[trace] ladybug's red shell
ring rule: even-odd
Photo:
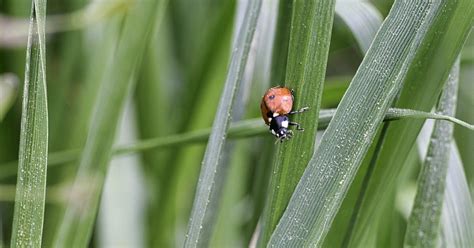
[[[285,115],[291,112],[293,105],[293,96],[291,90],[285,87],[279,87],[274,87],[269,89],[264,95],[260,106],[261,110],[262,117],[268,126],[270,122],[270,119],[276,115]]]

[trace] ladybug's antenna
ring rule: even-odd
[[[289,112],[288,114],[291,115],[305,112],[305,111],[309,110],[309,107],[304,107],[299,110]]]

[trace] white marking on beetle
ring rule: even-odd
[[[273,135],[277,135],[275,131],[276,130],[271,129],[271,132]]]
[[[275,112],[274,114],[273,112],[273,117],[275,117],[279,116],[279,113]]]
[[[289,122],[287,121],[282,121],[281,126],[285,128],[288,128],[289,124]]]
[[[268,119],[268,122],[271,122],[272,120],[272,118],[270,116]]]

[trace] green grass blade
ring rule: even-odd
[[[118,146],[113,149],[112,154],[115,156],[131,154],[159,148],[171,148],[179,146],[183,146],[207,142],[212,129],[208,128],[189,132],[178,134],[141,140],[133,144]],[[404,109],[390,108],[384,117],[384,121],[394,121],[408,119],[424,119],[447,120],[464,128],[474,130],[474,125],[455,118],[450,116],[413,110]],[[268,128],[264,125],[261,118],[254,118],[232,123],[228,131],[227,138],[232,139],[248,138],[262,135],[269,135]],[[48,156],[48,166],[52,167],[77,160],[80,154],[80,149],[73,149],[64,151],[50,153]],[[318,124],[318,130],[322,130],[326,129],[333,117],[336,111],[335,109],[321,109]],[[0,181],[6,178],[16,175],[16,170],[18,161],[13,161],[1,165],[2,169],[2,174],[0,174]]]
[[[271,174],[269,190],[266,204],[262,219],[262,232],[258,242],[259,247],[266,245],[286,206],[313,152],[318,124],[318,117],[329,49],[334,12],[335,1],[293,1],[293,7],[287,65],[286,72],[285,85],[295,90],[295,100],[294,109],[309,107],[310,111],[295,117],[294,121],[302,124],[305,129],[304,133],[298,133],[288,142],[278,144],[273,166],[273,173]]]
[[[403,81],[412,63],[419,46],[431,24],[429,20],[431,3],[424,1],[396,1],[394,7],[378,32],[376,37],[344,96],[316,151],[294,193],[286,210],[270,240],[270,245],[290,247],[321,245],[359,167],[375,136],[382,119],[396,95],[403,85]]]
[[[468,122],[474,123],[474,115],[472,111],[472,106],[474,106],[474,87],[472,80],[474,77],[474,32],[471,31],[468,39],[464,45],[461,55],[460,83],[459,88],[458,106],[457,109],[456,116]],[[474,198],[474,166],[469,166],[470,161],[474,161],[474,153],[471,151],[474,146],[474,133],[455,126],[454,134],[457,146],[458,144],[459,153],[463,162],[465,172],[469,186],[470,186],[471,198]],[[467,56],[471,56],[473,58],[469,60],[462,60]]]
[[[46,84],[45,22],[46,14],[46,0],[34,0],[32,3],[26,60],[26,64],[20,139],[20,145],[17,186],[16,191],[14,217],[11,243],[12,247],[26,247],[30,246],[37,247],[41,247],[43,228],[45,203],[48,145],[48,118]]]
[[[214,222],[212,223],[216,213],[212,211],[217,207],[218,197],[212,197],[215,191],[216,171],[219,170],[218,166],[219,160],[223,152],[226,136],[230,123],[230,118],[235,96],[240,86],[249,52],[261,6],[261,1],[257,0],[249,3],[245,14],[243,23],[238,34],[230,63],[227,77],[209,139],[209,142],[204,156],[190,219],[185,242],[185,247],[205,247],[209,241],[211,236]]]
[[[453,140],[450,145],[450,148],[446,180],[446,184],[442,209],[441,222],[439,238],[439,247],[472,247],[474,244],[474,228],[472,224],[474,221],[474,208],[468,185],[466,176],[461,158],[456,144]],[[426,152],[433,127],[433,121],[427,121],[420,133],[420,136],[417,140],[417,145],[423,158]]]
[[[89,242],[93,227],[109,161],[111,156],[116,127],[127,94],[133,85],[134,79],[133,75],[141,58],[148,41],[156,23],[156,19],[162,15],[166,1],[137,1],[130,9],[125,19],[123,29],[118,44],[113,63],[106,70],[104,82],[99,92],[86,143],[79,165],[79,170],[71,190],[66,212],[61,224],[59,232],[55,240],[55,246],[62,247],[72,246],[77,247],[85,247]]]
[[[351,32],[358,44],[361,51],[365,54],[369,48],[371,43],[377,32],[379,28],[382,23],[382,16],[374,6],[369,2],[363,1],[345,0],[336,1],[336,6],[335,8],[337,16],[342,19],[351,31]]]
[[[231,54],[231,38],[234,32],[232,28],[235,10],[236,1],[215,1],[209,0],[194,2],[194,5],[190,5],[188,0],[170,1],[170,7],[172,14],[172,38],[171,47],[179,50],[173,52],[175,67],[176,81],[187,87],[176,88],[172,82],[171,88],[175,88],[173,99],[170,103],[173,107],[169,115],[174,118],[175,132],[184,132],[206,128],[212,125],[227,74],[228,65]],[[160,187],[165,190],[160,198],[155,200],[159,205],[155,210],[157,215],[166,216],[163,222],[159,220],[161,228],[166,230],[170,227],[164,221],[173,222],[173,232],[186,232],[196,189],[202,159],[206,148],[206,144],[201,144],[167,151],[169,158],[165,165],[167,173],[163,176],[164,180]],[[159,241],[158,236],[154,237],[155,244],[163,246],[164,241],[169,240],[177,246],[183,246],[185,241],[185,235],[172,236]],[[176,18],[181,20],[176,22]]]
[[[474,10],[474,5],[472,1],[461,0],[463,1],[433,1],[432,20],[433,24],[428,31],[426,38],[416,56],[415,61],[416,66],[410,68],[405,82],[406,86],[401,92],[396,104],[397,108],[405,108],[429,111],[435,104],[454,62],[460,51],[473,24]],[[385,205],[390,205],[389,193],[395,190],[397,179],[403,167],[403,162],[400,158],[406,158],[417,137],[423,123],[421,120],[410,120],[403,122],[391,123],[388,127],[371,177],[365,192],[359,196],[362,200],[361,211],[353,214],[357,217],[352,234],[350,246],[367,244],[367,238],[374,237],[378,229],[378,222],[384,219],[379,210],[385,209]]]
[[[417,193],[411,215],[408,222],[405,239],[405,246],[428,247],[433,247],[437,245],[445,188],[445,184],[451,143],[453,132],[453,124],[445,121],[436,121],[427,154],[419,176],[418,182]],[[455,113],[459,75],[459,61],[453,67],[437,107],[437,112],[448,115],[454,115]]]
[[[474,226],[471,224],[474,223],[474,207],[460,156],[456,144],[452,141],[446,182],[446,187],[444,195],[444,201],[443,210],[441,218],[441,223],[440,245],[446,247],[474,247]]]

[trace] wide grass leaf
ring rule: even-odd
[[[449,1],[431,1],[430,17],[427,21],[432,23],[427,31],[426,37],[415,58],[415,66],[411,66],[405,81],[405,86],[400,93],[395,107],[429,111],[435,104],[451,69],[473,24],[474,10],[474,2],[469,0]],[[404,166],[403,162],[414,143],[423,123],[423,120],[410,120],[403,122],[389,124],[382,142],[381,147],[365,192],[359,197],[362,202],[360,212],[355,212],[353,216],[357,216],[353,231],[350,245],[366,245],[369,238],[373,238],[379,229],[378,224],[385,219],[380,211],[390,205],[390,194],[386,192],[394,192],[399,175]]]
[[[372,143],[382,119],[402,85],[421,42],[432,23],[427,22],[432,4],[426,1],[396,1],[389,15],[383,24],[352,81],[322,139],[319,147],[313,156],[290,201],[286,210],[270,240],[270,245],[292,247],[321,245],[367,151]]]
[[[20,145],[16,193],[11,245],[13,247],[41,247],[43,228],[45,203],[46,183],[48,148],[48,120],[46,82],[45,26],[46,10],[46,0],[34,0],[32,3],[26,60],[26,64],[21,123]]]

